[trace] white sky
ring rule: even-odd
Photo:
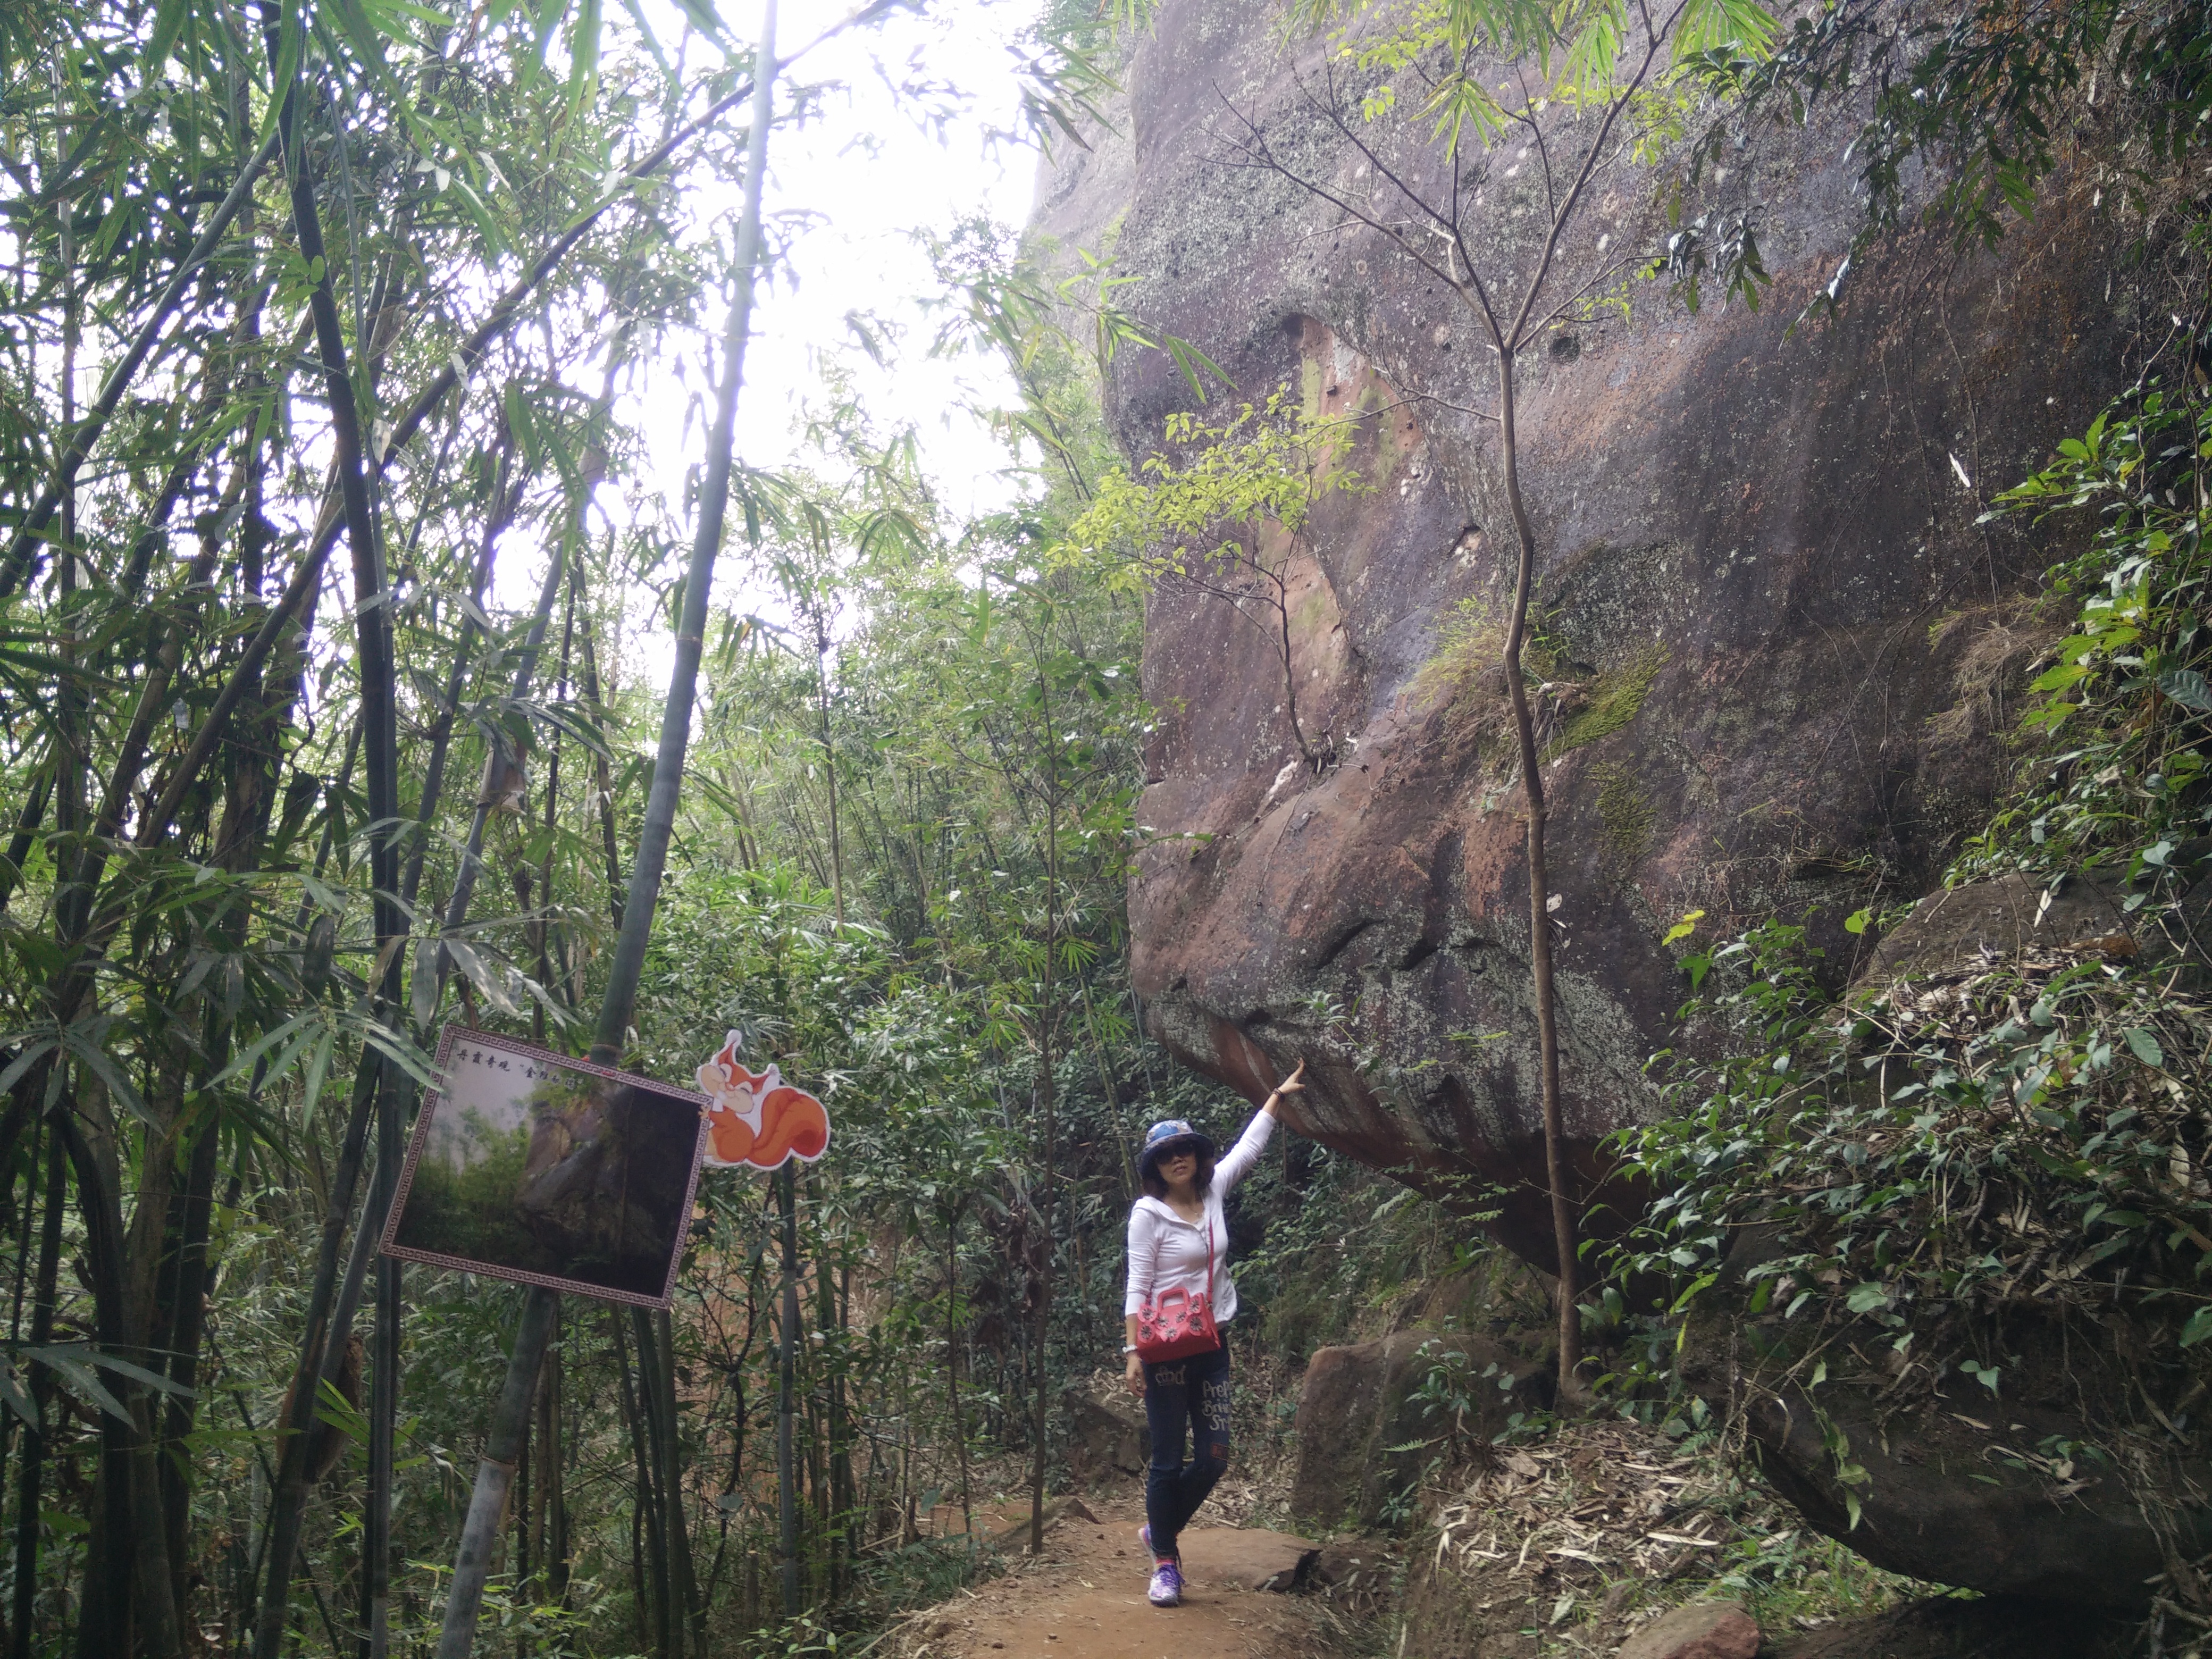
[[[820,401],[817,362],[825,351],[838,357],[880,434],[913,427],[927,473],[956,519],[1005,505],[1016,495],[1005,449],[964,407],[1013,402],[1012,380],[994,361],[929,359],[926,349],[935,324],[916,304],[937,286],[917,231],[945,232],[977,214],[1018,228],[1030,210],[1039,156],[1035,149],[992,137],[1014,129],[1020,91],[1008,41],[1033,15],[1038,0],[938,0],[926,17],[902,15],[817,47],[791,73],[803,83],[842,82],[808,125],[776,126],[770,137],[763,212],[781,222],[785,266],[757,297],[737,430],[740,460],[770,469],[804,459],[797,428],[804,400]],[[671,501],[680,499],[685,471],[702,457],[707,435],[699,419],[684,427],[690,398],[707,386],[705,340],[695,336],[665,338],[659,362],[641,370],[621,415],[649,434],[651,475],[633,485]],[[926,131],[890,83],[919,74],[963,88],[966,100]],[[748,581],[740,541],[728,545],[716,576],[714,609],[778,610]],[[534,603],[544,556],[534,548],[498,564],[497,601],[518,611]],[[903,330],[903,341],[881,368],[860,349],[845,319],[857,310]],[[820,33],[830,9],[782,0],[778,48],[793,53]],[[671,642],[657,627],[632,660],[631,670],[665,687]],[[759,0],[722,0],[720,12],[738,40],[757,38]],[[646,12],[667,46],[681,32],[673,5],[648,0]],[[733,190],[726,206],[695,197],[689,205],[703,218],[722,210],[731,228],[742,205]],[[621,514],[617,484],[600,491],[602,506]],[[719,300],[702,308],[720,322]]]
[[[1014,128],[1019,89],[1006,41],[1035,12],[1034,0],[939,0],[929,18],[899,17],[821,46],[793,72],[809,81],[837,80],[849,88],[806,128],[778,128],[770,141],[765,211],[809,210],[824,219],[790,243],[793,281],[764,294],[758,304],[739,422],[739,448],[755,465],[795,458],[792,427],[812,380],[811,355],[851,342],[843,321],[849,310],[872,311],[909,329],[905,349],[883,371],[855,348],[843,354],[881,428],[914,424],[949,507],[957,514],[1003,504],[1012,493],[992,476],[1006,465],[1006,453],[957,407],[972,400],[1012,401],[1012,378],[975,359],[960,364],[927,361],[924,350],[931,327],[913,302],[935,287],[927,257],[911,233],[922,228],[947,233],[959,219],[980,213],[1018,228],[1030,210],[1038,158],[1034,149],[988,143],[989,131]],[[970,99],[940,136],[920,129],[884,80],[904,70],[911,57],[930,76],[966,88]],[[819,29],[819,8],[785,3],[779,27],[784,50],[795,50]],[[740,0],[722,9],[742,35],[757,34],[755,8]]]

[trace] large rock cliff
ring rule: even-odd
[[[1853,966],[1841,918],[1874,896],[1919,893],[1984,809],[1998,779],[1995,701],[2038,644],[2013,598],[2050,551],[1978,517],[2125,379],[2142,307],[2113,258],[2120,237],[2087,190],[2062,190],[1990,256],[1908,235],[1855,275],[1839,320],[1791,325],[1833,274],[1859,222],[1844,124],[1747,144],[1729,199],[1761,203],[1772,290],[1767,305],[1686,311],[1656,284],[1627,284],[1613,312],[1560,325],[1522,359],[1522,458],[1541,557],[1541,601],[1558,686],[1543,702],[1568,1128],[1587,1176],[1598,1175],[1602,1137],[1653,1109],[1646,1059],[1668,1042],[1685,985],[1662,936],[1688,909],[1727,918],[1817,907],[1838,974]],[[1289,569],[1290,677],[1325,764],[1302,762],[1284,711],[1285,666],[1267,637],[1216,595],[1171,583],[1154,592],[1146,624],[1146,688],[1160,709],[1140,818],[1156,834],[1131,884],[1136,973],[1154,1028],[1187,1061],[1257,1097],[1293,1054],[1316,1057],[1299,1127],[1334,1146],[1497,1217],[1498,1237],[1535,1264],[1552,1266],[1534,1053],[1522,814],[1483,619],[1503,613],[1512,545],[1498,477],[1492,362],[1454,296],[1380,237],[1278,173],[1236,165],[1243,119],[1334,191],[1382,203],[1367,162],[1316,113],[1322,47],[1284,47],[1274,13],[1258,0],[1168,0],[1128,64],[1123,122],[1048,172],[1038,223],[1066,240],[1113,246],[1129,310],[1212,354],[1252,399],[1285,387],[1322,411],[1362,414],[1363,489],[1324,500]],[[1125,362],[1109,414],[1127,453],[1147,453],[1190,390],[1163,356]],[[1613,178],[1567,251],[1587,263],[1653,210],[1650,174]],[[1483,234],[1524,240],[1532,174],[1501,155]],[[1413,122],[1373,127],[1380,154],[1406,177],[1438,176]]]

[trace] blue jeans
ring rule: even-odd
[[[1227,1468],[1231,1422],[1231,1364],[1225,1343],[1215,1351],[1144,1367],[1151,1455],[1146,1490],[1146,1517],[1155,1557],[1176,1556],[1178,1536]],[[1187,1432],[1194,1455],[1185,1462]]]

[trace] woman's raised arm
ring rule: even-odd
[[[1224,1193],[1236,1185],[1255,1166],[1271,1136],[1281,1097],[1286,1094],[1304,1091],[1302,1060],[1292,1073],[1272,1091],[1230,1151],[1219,1159],[1215,1168],[1214,1182],[1218,1190]]]

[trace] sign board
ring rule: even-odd
[[[707,1111],[708,1135],[703,1163],[709,1168],[750,1167],[770,1171],[793,1158],[811,1164],[823,1156],[830,1140],[830,1123],[825,1107],[815,1096],[782,1082],[773,1062],[763,1073],[754,1073],[737,1059],[741,1034],[732,1030],[722,1049],[695,1074],[701,1089],[711,1101]]]
[[[471,1272],[629,1304],[667,1307],[690,1217],[708,1111],[714,1103],[693,1092],[568,1057],[511,1038],[447,1026],[436,1053],[438,1086],[424,1097],[381,1246],[393,1258]]]

